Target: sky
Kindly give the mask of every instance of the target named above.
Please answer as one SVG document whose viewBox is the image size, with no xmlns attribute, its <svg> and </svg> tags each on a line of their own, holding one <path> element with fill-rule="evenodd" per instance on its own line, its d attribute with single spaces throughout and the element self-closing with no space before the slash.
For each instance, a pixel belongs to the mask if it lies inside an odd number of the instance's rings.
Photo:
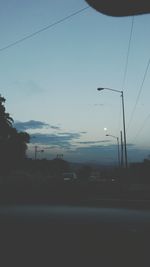
<svg viewBox="0 0 150 267">
<path fill-rule="evenodd" d="M 99 86 L 124 91 L 125 113 L 127 137 L 128 162 L 141 161 L 150 154 L 150 110 L 149 106 L 150 92 L 150 70 L 147 65 L 150 57 L 150 38 L 149 31 L 150 15 L 117 18 L 104 15 L 96 11 L 91 7 L 40 33 L 11 47 L 5 48 L 9 45 L 88 6 L 84 0 L 25 0 L 0 0 L 0 94 L 6 98 L 6 108 L 15 121 L 14 126 L 20 131 L 26 131 L 30 134 L 31 138 L 27 153 L 29 157 L 34 157 L 34 147 L 38 146 L 38 157 L 52 159 L 58 154 L 63 154 L 64 159 L 77 162 L 93 162 L 117 164 L 117 144 L 115 138 L 105 136 L 109 134 L 120 138 L 120 130 L 122 130 L 122 110 L 120 94 L 108 90 L 96 91 Z M 128 62 L 126 76 L 125 71 L 126 62 Z M 40 153 L 42 148 L 44 152 Z M 131 36 L 130 47 L 129 41 Z"/>
</svg>

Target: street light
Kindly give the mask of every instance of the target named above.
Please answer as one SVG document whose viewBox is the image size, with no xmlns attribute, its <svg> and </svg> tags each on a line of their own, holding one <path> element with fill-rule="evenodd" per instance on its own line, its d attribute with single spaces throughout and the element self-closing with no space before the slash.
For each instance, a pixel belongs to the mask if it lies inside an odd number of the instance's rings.
<svg viewBox="0 0 150 267">
<path fill-rule="evenodd" d="M 119 142 L 119 138 L 113 135 L 107 134 L 105 135 L 116 139 L 117 141 L 118 155 L 118 165 L 120 168 L 120 153 Z"/>
<path fill-rule="evenodd" d="M 109 88 L 101 87 L 102 88 L 97 88 L 98 91 L 107 90 L 113 91 L 121 94 L 122 102 L 122 107 L 123 123 L 123 127 L 124 139 L 124 143 L 125 159 L 125 165 L 126 169 L 128 166 L 127 153 L 126 138 L 126 134 L 125 121 L 125 117 L 124 102 L 124 96 L 123 91 L 121 91 Z"/>
</svg>

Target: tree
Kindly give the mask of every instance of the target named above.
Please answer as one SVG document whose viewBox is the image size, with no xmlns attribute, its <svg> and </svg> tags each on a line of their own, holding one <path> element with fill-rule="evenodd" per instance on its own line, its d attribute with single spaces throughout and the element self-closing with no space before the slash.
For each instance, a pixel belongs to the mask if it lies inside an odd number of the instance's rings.
<svg viewBox="0 0 150 267">
<path fill-rule="evenodd" d="M 11 118 L 9 113 L 6 113 L 4 105 L 5 101 L 5 97 L 4 99 L 0 94 L 0 171 L 10 170 L 10 169 L 18 167 L 25 158 L 26 156 L 27 143 L 29 142 L 30 138 L 29 134 L 25 132 L 18 132 L 13 126 L 13 119 Z"/>
<path fill-rule="evenodd" d="M 12 126 L 13 120 L 10 116 L 9 113 L 7 113 L 6 114 L 4 105 L 5 101 L 5 98 L 1 97 L 1 94 L 0 96 L 0 140 L 4 141 L 5 140 L 9 137 Z"/>
<path fill-rule="evenodd" d="M 8 139 L 7 145 L 7 149 L 6 150 L 10 161 L 14 164 L 18 163 L 20 164 L 22 160 L 24 160 L 26 156 L 27 143 L 29 143 L 29 138 L 30 140 L 29 134 L 28 134 L 25 132 L 16 132 L 18 131 L 14 128 L 11 128 L 11 133 Z"/>
</svg>

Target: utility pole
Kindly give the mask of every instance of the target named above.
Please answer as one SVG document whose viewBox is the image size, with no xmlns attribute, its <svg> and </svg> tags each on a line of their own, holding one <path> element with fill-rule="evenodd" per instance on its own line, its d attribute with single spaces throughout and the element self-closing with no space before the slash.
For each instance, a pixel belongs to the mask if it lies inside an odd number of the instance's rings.
<svg viewBox="0 0 150 267">
<path fill-rule="evenodd" d="M 120 135 L 121 145 L 121 167 L 125 166 L 124 165 L 124 156 L 123 158 L 124 152 L 123 154 L 124 150 L 123 152 L 124 147 L 123 146 L 123 142 L 122 131 L 120 131 Z"/>
<path fill-rule="evenodd" d="M 118 167 L 120 167 L 120 153 L 119 142 L 119 138 L 117 136 L 117 140 L 118 152 Z"/>
<path fill-rule="evenodd" d="M 35 146 L 35 161 L 37 158 L 37 146 Z"/>
<path fill-rule="evenodd" d="M 123 125 L 124 139 L 124 145 L 125 159 L 125 167 L 128 168 L 127 152 L 126 135 L 125 120 L 125 116 L 124 103 L 124 96 L 123 91 L 121 91 L 122 105 L 123 119 Z"/>
</svg>

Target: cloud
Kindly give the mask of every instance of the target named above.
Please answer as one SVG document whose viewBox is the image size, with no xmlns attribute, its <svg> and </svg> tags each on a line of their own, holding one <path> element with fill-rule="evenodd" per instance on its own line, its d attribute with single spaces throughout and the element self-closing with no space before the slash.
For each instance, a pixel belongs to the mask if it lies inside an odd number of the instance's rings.
<svg viewBox="0 0 150 267">
<path fill-rule="evenodd" d="M 15 122 L 14 125 L 15 128 L 16 126 L 17 130 L 21 130 L 22 132 L 22 130 L 33 129 L 41 129 L 46 126 L 46 127 L 49 126 L 48 124 L 40 121 L 29 120 L 31 121 L 21 122 Z"/>
<path fill-rule="evenodd" d="M 60 136 L 64 136 L 64 138 L 66 138 L 70 140 L 72 139 L 76 139 L 80 138 L 81 134 L 80 136 L 80 133 L 76 133 L 66 132 L 62 132 L 57 134 Z"/>
<path fill-rule="evenodd" d="M 84 145 L 89 144 L 93 144 L 106 143 L 110 142 L 110 140 L 102 140 L 98 141 L 82 141 L 76 142 L 80 144 L 86 144 Z"/>
<path fill-rule="evenodd" d="M 32 129 L 42 129 L 46 127 L 47 128 L 55 129 L 56 130 L 60 130 L 60 127 L 47 124 L 47 123 L 40 121 L 31 120 L 29 121 L 23 122 L 17 121 L 14 123 L 14 127 L 18 130 L 20 131 L 24 131 Z"/>
<path fill-rule="evenodd" d="M 50 134 L 34 133 L 36 134 L 31 134 L 31 143 L 34 144 L 50 145 L 55 146 L 62 148 L 71 149 L 73 146 L 72 141 L 81 137 L 80 133 L 64 133 L 54 134 Z"/>
<path fill-rule="evenodd" d="M 58 126 L 49 125 L 51 129 L 58 130 L 60 130 L 60 127 Z"/>
<path fill-rule="evenodd" d="M 87 132 L 85 131 L 83 131 L 79 133 L 83 134 L 87 134 Z"/>
</svg>

